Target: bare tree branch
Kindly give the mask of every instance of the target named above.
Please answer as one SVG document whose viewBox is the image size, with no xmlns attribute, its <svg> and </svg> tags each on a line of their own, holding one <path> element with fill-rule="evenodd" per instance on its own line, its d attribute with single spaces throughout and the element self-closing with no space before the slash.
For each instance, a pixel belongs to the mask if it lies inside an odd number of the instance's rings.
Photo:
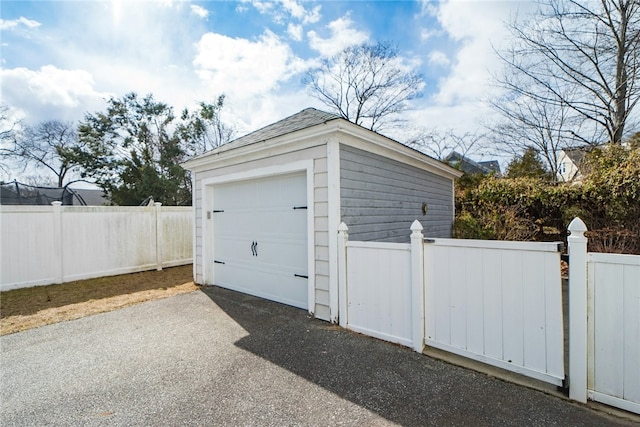
<svg viewBox="0 0 640 427">
<path fill-rule="evenodd" d="M 495 128 L 494 139 L 505 145 L 511 145 L 521 151 L 527 147 L 533 147 L 542 155 L 551 171 L 557 171 L 556 151 L 561 148 L 581 144 L 621 143 L 625 136 L 637 130 L 637 107 L 640 97 L 640 2 L 636 0 L 601 0 L 597 3 L 578 0 L 540 0 L 538 12 L 524 20 L 516 19 L 508 26 L 515 38 L 509 48 L 497 53 L 505 66 L 503 74 L 496 77 L 497 85 L 504 90 L 505 95 L 490 102 L 504 120 Z"/>
<path fill-rule="evenodd" d="M 407 101 L 420 96 L 424 83 L 421 75 L 413 72 L 403 65 L 396 48 L 386 43 L 366 44 L 348 47 L 332 58 L 323 60 L 320 66 L 307 72 L 302 82 L 308 86 L 309 93 L 345 119 L 378 132 L 384 127 L 396 124 L 400 121 L 399 114 L 407 109 Z"/>
</svg>

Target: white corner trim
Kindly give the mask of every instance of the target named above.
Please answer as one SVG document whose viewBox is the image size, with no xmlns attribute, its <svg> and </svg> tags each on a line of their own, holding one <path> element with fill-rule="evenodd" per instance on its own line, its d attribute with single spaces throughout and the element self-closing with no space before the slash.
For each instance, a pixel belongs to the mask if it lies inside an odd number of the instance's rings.
<svg viewBox="0 0 640 427">
<path fill-rule="evenodd" d="M 334 139 L 330 139 L 327 143 L 327 166 L 328 206 L 328 225 L 329 269 L 329 293 L 330 321 L 337 324 L 339 317 L 338 254 L 338 248 L 337 233 L 340 222 L 340 149 L 339 142 Z"/>
</svg>

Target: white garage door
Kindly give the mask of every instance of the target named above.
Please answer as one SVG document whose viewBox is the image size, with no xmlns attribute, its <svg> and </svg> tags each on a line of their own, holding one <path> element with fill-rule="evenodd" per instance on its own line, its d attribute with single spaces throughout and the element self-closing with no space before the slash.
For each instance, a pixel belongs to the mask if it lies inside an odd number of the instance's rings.
<svg viewBox="0 0 640 427">
<path fill-rule="evenodd" d="M 308 281 L 307 264 L 307 195 L 305 174 L 292 174 L 218 185 L 214 187 L 213 201 L 214 207 L 213 218 L 214 248 L 213 257 L 216 285 L 302 308 L 307 308 Z"/>
</svg>

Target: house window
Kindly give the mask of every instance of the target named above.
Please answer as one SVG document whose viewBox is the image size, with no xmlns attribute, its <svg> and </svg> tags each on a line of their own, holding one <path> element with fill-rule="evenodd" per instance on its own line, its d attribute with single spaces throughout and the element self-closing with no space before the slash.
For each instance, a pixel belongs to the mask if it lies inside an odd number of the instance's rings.
<svg viewBox="0 0 640 427">
<path fill-rule="evenodd" d="M 566 173 L 566 162 L 562 162 L 559 166 L 559 173 L 563 175 Z"/>
</svg>

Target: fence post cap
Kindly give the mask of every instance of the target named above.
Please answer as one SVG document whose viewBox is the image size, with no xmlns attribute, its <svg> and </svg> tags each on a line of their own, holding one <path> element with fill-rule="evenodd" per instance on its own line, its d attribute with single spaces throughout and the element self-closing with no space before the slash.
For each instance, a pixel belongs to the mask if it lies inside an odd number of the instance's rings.
<svg viewBox="0 0 640 427">
<path fill-rule="evenodd" d="M 347 232 L 348 230 L 348 226 L 343 222 L 341 222 L 338 227 L 338 232 Z"/>
<path fill-rule="evenodd" d="M 568 227 L 568 229 L 570 232 L 572 236 L 582 236 L 587 230 L 587 228 L 584 222 L 578 217 L 575 217 L 571 222 Z"/>
<path fill-rule="evenodd" d="M 410 230 L 414 232 L 423 230 L 423 226 L 422 225 L 418 220 L 414 220 L 410 228 Z"/>
<path fill-rule="evenodd" d="M 154 202 L 154 206 L 159 207 L 163 204 L 160 202 Z"/>
<path fill-rule="evenodd" d="M 62 202 L 60 201 L 53 201 L 50 203 L 54 206 L 61 206 L 62 204 Z"/>
</svg>

